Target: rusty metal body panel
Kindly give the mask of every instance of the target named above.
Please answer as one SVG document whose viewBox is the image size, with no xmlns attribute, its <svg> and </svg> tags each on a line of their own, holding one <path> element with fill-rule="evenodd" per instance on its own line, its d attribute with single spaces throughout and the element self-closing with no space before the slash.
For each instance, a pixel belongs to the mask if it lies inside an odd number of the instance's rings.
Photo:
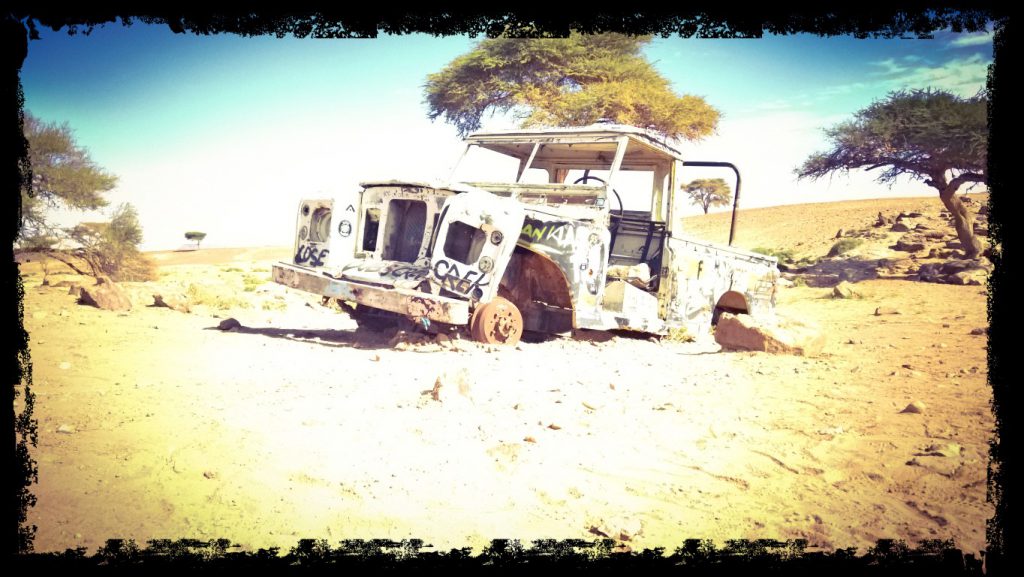
<svg viewBox="0 0 1024 577">
<path fill-rule="evenodd" d="M 467 139 L 467 152 L 475 146 L 518 163 L 515 179 L 444 183 L 391 181 L 362 182 L 362 189 L 333 200 L 309 200 L 300 205 L 293 262 L 274 266 L 275 281 L 295 288 L 417 318 L 465 326 L 476 309 L 500 296 L 519 308 L 525 329 L 560 334 L 579 328 L 632 330 L 660 334 L 682 327 L 695 334 L 707 329 L 721 311 L 771 314 L 775 303 L 776 262 L 775 258 L 687 237 L 672 230 L 678 171 L 684 164 L 678 151 L 641 129 L 603 125 L 574 129 L 525 130 L 474 134 Z M 635 204 L 636 191 L 627 189 L 630 174 L 645 176 L 648 200 L 644 209 L 627 209 L 622 196 Z M 543 174 L 544 183 L 528 181 Z"/>
<path fill-rule="evenodd" d="M 329 297 L 353 302 L 367 306 L 414 317 L 424 317 L 433 321 L 459 325 L 469 323 L 469 303 L 461 300 L 424 293 L 406 288 L 377 286 L 351 281 L 335 279 L 322 272 L 318 273 L 305 268 L 277 262 L 273 267 L 272 271 L 274 281 L 289 287 Z"/>
</svg>

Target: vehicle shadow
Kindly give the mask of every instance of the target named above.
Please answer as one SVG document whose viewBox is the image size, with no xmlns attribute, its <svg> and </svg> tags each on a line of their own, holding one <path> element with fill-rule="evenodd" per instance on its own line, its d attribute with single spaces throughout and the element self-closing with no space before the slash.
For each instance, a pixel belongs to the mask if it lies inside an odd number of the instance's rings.
<svg viewBox="0 0 1024 577">
<path fill-rule="evenodd" d="M 252 327 L 239 324 L 235 327 L 226 330 L 216 326 L 206 327 L 202 330 L 213 330 L 222 332 L 261 336 L 278 339 L 319 345 L 329 347 L 341 347 L 372 350 L 389 349 L 393 348 L 392 338 L 397 334 L 398 328 L 380 328 L 360 327 L 351 330 L 337 329 L 313 329 L 269 327 Z"/>
</svg>

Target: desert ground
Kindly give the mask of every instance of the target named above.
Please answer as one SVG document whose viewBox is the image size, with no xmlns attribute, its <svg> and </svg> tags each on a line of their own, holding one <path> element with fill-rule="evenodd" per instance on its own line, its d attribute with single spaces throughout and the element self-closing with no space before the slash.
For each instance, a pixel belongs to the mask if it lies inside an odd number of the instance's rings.
<svg viewBox="0 0 1024 577">
<path fill-rule="evenodd" d="M 152 253 L 161 278 L 149 283 L 122 283 L 134 302 L 129 312 L 113 312 L 78 304 L 65 285 L 84 280 L 57 264 L 34 261 L 22 263 L 25 325 L 30 335 L 35 413 L 39 423 L 37 505 L 29 511 L 37 552 L 83 547 L 92 553 L 108 539 L 225 538 L 245 550 L 278 546 L 285 552 L 303 538 L 421 538 L 434 550 L 485 546 L 494 538 L 611 538 L 635 551 L 663 546 L 669 553 L 687 538 L 807 539 L 810 549 L 857 548 L 862 554 L 880 538 L 951 540 L 967 554 L 985 550 L 985 527 L 995 508 L 986 498 L 988 447 L 994 429 L 986 362 L 986 287 L 915 281 L 919 264 L 955 259 L 956 255 L 891 250 L 899 234 L 873 225 L 878 214 L 918 213 L 938 221 L 942 206 L 936 197 L 775 207 L 742 212 L 736 245 L 791 250 L 798 257 L 824 258 L 840 229 L 863 235 L 861 246 L 802 272 L 785 273 L 790 282 L 778 292 L 778 314 L 815 324 L 828 338 L 823 353 L 814 357 L 724 350 L 707 334 L 691 342 L 584 331 L 575 338 L 529 339 L 512 348 L 464 342 L 415 342 L 388 328 L 360 327 L 338 308 L 269 282 L 271 262 L 290 258 L 288 247 Z M 686 231 L 715 241 L 727 238 L 728 214 L 686 218 Z M 153 292 L 185 294 L 191 313 L 153 306 Z M 832 283 L 854 279 L 852 298 L 833 298 Z M 242 325 L 228 332 L 216 329 L 228 317 Z M 986 199 L 972 194 L 975 213 Z"/>
</svg>

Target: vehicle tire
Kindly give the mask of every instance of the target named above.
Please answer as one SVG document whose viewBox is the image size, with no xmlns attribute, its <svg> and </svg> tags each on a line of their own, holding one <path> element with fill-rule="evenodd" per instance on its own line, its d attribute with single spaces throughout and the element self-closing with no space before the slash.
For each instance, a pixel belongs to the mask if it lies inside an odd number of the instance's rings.
<svg viewBox="0 0 1024 577">
<path fill-rule="evenodd" d="M 478 307 L 473 314 L 470 320 L 470 334 L 474 341 L 490 344 L 501 344 L 513 346 L 519 342 L 523 333 L 523 320 L 519 309 L 510 301 L 502 297 L 496 297 L 491 301 Z"/>
</svg>

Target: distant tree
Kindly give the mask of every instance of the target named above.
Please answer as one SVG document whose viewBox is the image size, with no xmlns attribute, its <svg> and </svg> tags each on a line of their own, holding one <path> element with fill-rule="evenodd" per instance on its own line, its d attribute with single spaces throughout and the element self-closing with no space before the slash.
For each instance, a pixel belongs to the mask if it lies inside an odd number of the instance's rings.
<svg viewBox="0 0 1024 577">
<path fill-rule="evenodd" d="M 925 89 L 893 92 L 886 97 L 855 113 L 853 120 L 841 123 L 825 131 L 833 146 L 830 151 L 813 154 L 796 171 L 798 178 L 819 178 L 837 171 L 884 169 L 877 178 L 878 182 L 892 185 L 900 175 L 907 175 L 937 190 L 941 201 L 952 216 L 958 237 L 969 258 L 977 257 L 984 248 L 973 230 L 973 219 L 955 193 L 965 184 L 987 183 L 987 98 L 982 94 L 969 98 L 962 98 L 943 90 Z"/>
<path fill-rule="evenodd" d="M 185 238 L 190 241 L 194 241 L 196 244 L 196 248 L 198 249 L 202 240 L 206 237 L 206 232 L 190 231 L 185 233 Z"/>
<path fill-rule="evenodd" d="M 730 188 L 724 179 L 717 178 L 715 179 L 700 179 L 692 181 L 684 186 L 684 190 L 690 196 L 692 203 L 702 207 L 706 215 L 711 206 L 728 206 L 732 199 L 732 194 Z"/>
<path fill-rule="evenodd" d="M 591 124 L 603 119 L 649 129 L 669 137 L 696 140 L 713 133 L 720 113 L 698 96 L 676 94 L 669 83 L 640 52 L 652 37 L 608 33 L 588 35 L 573 33 L 567 38 L 548 39 L 498 38 L 483 40 L 471 51 L 455 59 L 442 70 L 427 77 L 425 96 L 431 121 L 439 117 L 454 125 L 462 137 L 481 128 L 481 117 L 488 112 L 511 112 L 523 126 L 578 126 Z"/>
</svg>

